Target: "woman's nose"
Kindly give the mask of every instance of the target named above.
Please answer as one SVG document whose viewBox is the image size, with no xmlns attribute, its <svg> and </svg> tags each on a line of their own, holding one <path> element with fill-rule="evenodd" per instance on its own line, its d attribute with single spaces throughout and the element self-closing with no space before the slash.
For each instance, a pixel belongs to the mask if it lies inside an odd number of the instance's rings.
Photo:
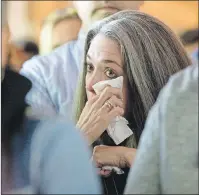
<svg viewBox="0 0 199 195">
<path fill-rule="evenodd" d="M 95 74 L 93 75 L 89 78 L 88 79 L 86 83 L 86 89 L 93 92 L 94 91 L 93 86 L 97 83 L 103 80 L 100 76 L 100 75 Z"/>
</svg>

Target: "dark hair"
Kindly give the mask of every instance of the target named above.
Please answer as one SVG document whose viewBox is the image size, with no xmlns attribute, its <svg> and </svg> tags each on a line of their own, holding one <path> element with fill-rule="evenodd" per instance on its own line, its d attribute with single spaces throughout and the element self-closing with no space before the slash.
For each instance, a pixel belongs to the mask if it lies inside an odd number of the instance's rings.
<svg viewBox="0 0 199 195">
<path fill-rule="evenodd" d="M 32 56 L 37 55 L 39 54 L 39 50 L 38 46 L 34 41 L 26 40 L 16 40 L 18 41 L 13 41 L 13 44 L 17 46 L 15 47 L 17 47 L 21 49 L 25 52 L 32 55 Z"/>
<path fill-rule="evenodd" d="M 3 167 L 2 169 L 4 173 L 2 177 L 2 188 L 3 190 L 7 188 L 6 186 L 10 184 L 12 177 L 12 173 L 13 153 L 13 140 L 18 132 L 21 136 L 25 132 L 24 125 L 24 113 L 27 106 L 23 98 L 26 94 L 31 88 L 31 82 L 26 78 L 21 76 L 17 73 L 13 71 L 5 70 L 5 76 L 2 82 L 1 87 L 2 92 L 1 97 L 1 135 L 2 157 Z M 23 143 L 20 143 L 21 145 L 18 151 L 23 149 Z"/>
<path fill-rule="evenodd" d="M 184 45 L 192 44 L 198 42 L 199 38 L 199 30 L 198 28 L 196 29 L 187 30 L 186 32 L 182 33 L 182 35 L 180 37 Z"/>
<path fill-rule="evenodd" d="M 38 55 L 39 53 L 39 49 L 37 44 L 33 42 L 29 41 L 27 41 L 24 45 L 24 51 L 27 53 L 31 53 L 33 55 Z"/>
</svg>

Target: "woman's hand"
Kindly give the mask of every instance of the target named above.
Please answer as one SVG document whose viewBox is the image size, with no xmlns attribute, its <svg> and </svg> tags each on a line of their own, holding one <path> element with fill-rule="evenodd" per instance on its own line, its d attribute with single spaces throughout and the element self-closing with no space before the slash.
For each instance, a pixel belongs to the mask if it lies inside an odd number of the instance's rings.
<svg viewBox="0 0 199 195">
<path fill-rule="evenodd" d="M 77 127 L 82 130 L 83 134 L 85 135 L 89 142 L 89 144 L 91 144 L 98 139 L 101 135 L 107 128 L 108 126 L 114 118 L 118 116 L 122 116 L 124 113 L 122 97 L 122 93 L 121 89 L 115 88 L 108 86 L 102 91 L 102 93 L 98 95 L 97 95 L 86 103 L 86 105 L 84 108 L 77 124 Z"/>
<path fill-rule="evenodd" d="M 132 164 L 135 157 L 136 151 L 136 149 L 119 146 L 109 146 L 99 145 L 101 146 L 96 146 L 93 151 L 93 161 L 95 161 L 98 168 L 100 168 L 104 166 L 115 166 L 120 168 L 131 167 Z M 101 170 L 100 173 L 102 175 L 106 175 L 110 173 L 111 172 Z"/>
</svg>

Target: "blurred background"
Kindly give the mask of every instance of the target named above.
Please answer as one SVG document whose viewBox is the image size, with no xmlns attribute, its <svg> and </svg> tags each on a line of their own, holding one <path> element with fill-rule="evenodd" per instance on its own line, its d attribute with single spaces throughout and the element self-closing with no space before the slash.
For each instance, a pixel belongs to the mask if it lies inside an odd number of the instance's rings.
<svg viewBox="0 0 199 195">
<path fill-rule="evenodd" d="M 42 49 L 40 45 L 40 41 L 42 34 L 42 26 L 48 15 L 52 12 L 56 10 L 61 8 L 72 7 L 71 1 L 10 1 L 11 9 L 9 18 L 10 16 L 11 33 L 16 35 L 12 37 L 12 42 L 13 48 L 11 51 L 10 58 L 11 64 L 20 64 L 19 59 L 18 62 L 15 56 L 19 56 L 19 52 L 16 52 L 16 47 L 25 49 L 27 46 L 27 42 L 30 43 L 31 52 L 33 52 L 28 56 L 23 56 L 23 61 L 30 57 L 30 55 L 35 55 L 39 52 L 34 44 L 36 44 L 41 51 L 42 54 Z M 158 18 L 164 22 L 174 30 L 176 34 L 180 36 L 183 41 L 188 52 L 192 53 L 196 47 L 197 49 L 198 39 L 198 1 L 145 1 L 144 5 L 141 7 L 141 11 L 148 13 Z M 81 23 L 74 20 L 73 22 L 79 30 Z M 77 31 L 75 28 L 73 33 L 76 37 Z M 62 37 L 59 33 L 58 37 Z M 48 34 L 45 30 L 45 37 L 47 33 Z M 193 39 L 194 35 L 197 38 Z"/>
</svg>

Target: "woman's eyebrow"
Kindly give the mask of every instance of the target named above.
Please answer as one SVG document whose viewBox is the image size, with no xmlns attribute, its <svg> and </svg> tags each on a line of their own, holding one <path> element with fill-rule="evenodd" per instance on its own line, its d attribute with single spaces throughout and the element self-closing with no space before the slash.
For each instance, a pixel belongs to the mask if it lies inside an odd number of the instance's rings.
<svg viewBox="0 0 199 195">
<path fill-rule="evenodd" d="M 120 67 L 122 66 L 115 61 L 111 60 L 102 60 L 102 62 L 106 64 L 111 63 L 113 63 L 119 66 Z"/>
<path fill-rule="evenodd" d="M 120 69 L 122 65 L 121 65 L 115 61 L 114 60 L 110 60 L 106 59 L 101 61 L 103 62 L 101 63 L 108 64 L 113 63 L 120 67 Z M 88 60 L 91 60 L 92 59 L 90 55 L 88 53 L 87 56 Z"/>
</svg>

